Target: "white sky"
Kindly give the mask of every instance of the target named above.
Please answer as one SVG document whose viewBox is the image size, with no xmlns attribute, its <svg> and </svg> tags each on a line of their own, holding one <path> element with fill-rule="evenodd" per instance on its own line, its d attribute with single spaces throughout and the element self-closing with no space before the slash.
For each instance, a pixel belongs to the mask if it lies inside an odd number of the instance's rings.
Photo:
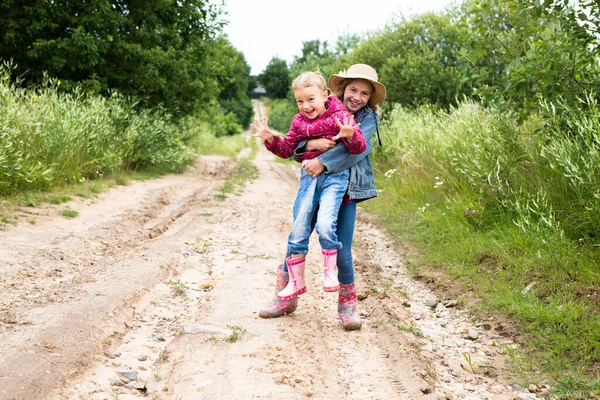
<svg viewBox="0 0 600 400">
<path fill-rule="evenodd" d="M 388 22 L 401 15 L 409 15 L 432 11 L 440 11 L 455 1 L 448 0 L 320 0 L 315 2 L 307 1 L 265 0 L 225 0 L 225 9 L 229 15 L 225 17 L 229 22 L 225 28 L 225 32 L 236 49 L 244 54 L 246 60 L 251 67 L 251 75 L 261 74 L 272 58 L 277 57 L 290 63 L 295 56 L 299 57 L 302 53 L 303 42 L 314 40 L 328 41 L 329 45 L 334 46 L 337 38 L 342 35 L 355 33 L 361 35 L 381 28 Z"/>
</svg>

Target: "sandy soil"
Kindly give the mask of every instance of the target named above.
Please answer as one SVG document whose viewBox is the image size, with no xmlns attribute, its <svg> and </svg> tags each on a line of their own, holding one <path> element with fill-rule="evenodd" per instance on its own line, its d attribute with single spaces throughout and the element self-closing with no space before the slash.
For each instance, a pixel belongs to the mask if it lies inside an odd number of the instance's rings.
<svg viewBox="0 0 600 400">
<path fill-rule="evenodd" d="M 260 175 L 237 194 L 220 199 L 220 188 L 236 166 L 234 161 L 216 156 L 200 157 L 189 172 L 115 188 L 91 200 L 72 200 L 68 206 L 80 212 L 76 219 L 61 218 L 58 206 L 42 209 L 35 225 L 23 223 L 0 232 L 0 399 L 201 399 L 300 398 L 325 399 L 515 399 L 514 390 L 500 379 L 505 374 L 503 345 L 510 343 L 486 322 L 472 321 L 465 309 L 457 309 L 440 294 L 434 294 L 422 283 L 411 279 L 404 266 L 408 249 L 396 246 L 365 212 L 359 211 L 355 241 L 359 303 L 364 323 L 360 331 L 344 332 L 337 316 L 337 293 L 324 293 L 321 288 L 321 258 L 317 239 L 313 236 L 307 264 L 308 292 L 301 296 L 296 313 L 277 319 L 260 319 L 257 311 L 273 297 L 276 268 L 284 252 L 299 175 L 298 166 L 279 163 L 262 146 L 254 162 Z"/>
</svg>

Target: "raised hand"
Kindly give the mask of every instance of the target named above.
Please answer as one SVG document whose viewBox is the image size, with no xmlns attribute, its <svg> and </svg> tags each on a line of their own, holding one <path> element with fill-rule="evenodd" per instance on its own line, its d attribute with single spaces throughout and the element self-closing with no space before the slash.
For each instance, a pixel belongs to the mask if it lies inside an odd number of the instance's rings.
<svg viewBox="0 0 600 400">
<path fill-rule="evenodd" d="M 346 115 L 342 123 L 336 116 L 336 121 L 340 129 L 340 131 L 337 135 L 332 138 L 332 140 L 337 140 L 341 138 L 345 138 L 349 141 L 351 141 L 353 137 L 355 129 L 357 129 L 361 124 L 355 124 L 353 115 L 348 116 Z"/>
<path fill-rule="evenodd" d="M 267 141 L 269 144 L 272 143 L 275 133 L 269 129 L 266 116 L 264 117 L 262 122 L 258 120 L 256 120 L 252 123 L 252 127 L 258 132 L 251 134 L 252 137 L 259 137 Z"/>
</svg>

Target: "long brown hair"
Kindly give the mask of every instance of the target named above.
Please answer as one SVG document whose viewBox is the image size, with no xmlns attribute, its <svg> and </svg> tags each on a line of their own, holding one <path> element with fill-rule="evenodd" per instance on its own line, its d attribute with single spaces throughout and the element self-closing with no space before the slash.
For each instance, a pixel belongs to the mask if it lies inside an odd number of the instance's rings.
<svg viewBox="0 0 600 400">
<path fill-rule="evenodd" d="M 341 83 L 335 90 L 332 90 L 332 95 L 338 97 L 343 103 L 344 99 L 345 88 L 353 81 L 358 80 L 367 82 L 370 86 L 372 91 L 371 94 L 375 93 L 375 88 L 373 84 L 369 80 L 361 78 L 345 78 Z M 374 103 L 372 100 L 373 96 L 372 95 L 367 104 L 370 108 L 377 112 L 378 112 L 379 108 L 379 104 Z"/>
</svg>

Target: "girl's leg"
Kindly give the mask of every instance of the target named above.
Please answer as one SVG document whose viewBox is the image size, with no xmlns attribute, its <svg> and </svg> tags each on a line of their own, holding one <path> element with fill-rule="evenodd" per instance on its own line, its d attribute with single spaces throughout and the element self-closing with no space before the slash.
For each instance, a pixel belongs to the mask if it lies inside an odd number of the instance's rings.
<svg viewBox="0 0 600 400">
<path fill-rule="evenodd" d="M 320 194 L 318 201 L 318 207 L 317 218 L 315 227 L 318 234 L 321 247 L 324 250 L 336 250 L 342 247 L 337 235 L 337 222 L 342 200 L 348 186 L 348 171 L 346 170 L 340 173 L 327 175 L 322 178 Z M 320 174 L 317 180 L 322 176 Z"/>
<path fill-rule="evenodd" d="M 319 177 L 313 178 L 302 169 L 300 185 L 293 207 L 293 224 L 288 239 L 288 245 L 287 252 L 292 255 L 297 254 L 306 255 L 308 252 L 309 240 L 312 230 L 311 224 L 319 206 L 318 199 L 318 185 Z"/>
<path fill-rule="evenodd" d="M 298 297 L 287 300 L 281 300 L 275 295 L 271 303 L 259 311 L 259 316 L 263 318 L 276 318 L 293 312 L 296 310 L 298 302 Z M 275 294 L 276 294 L 285 288 L 289 281 L 289 273 L 283 271 L 283 264 L 280 264 L 277 271 Z"/>
<path fill-rule="evenodd" d="M 337 224 L 338 216 L 343 197 L 348 185 L 348 175 L 346 170 L 346 173 L 334 174 L 324 177 L 321 189 L 321 193 L 316 224 L 316 228 L 321 246 L 324 262 L 324 289 L 326 292 L 339 291 L 339 285 L 337 267 L 337 252 L 342 246 L 337 236 Z"/>
<path fill-rule="evenodd" d="M 337 258 L 338 274 L 338 279 L 341 284 L 350 284 L 354 282 L 354 269 L 352 255 L 352 245 L 356 214 L 356 201 L 349 202 L 351 203 L 342 204 L 338 215 L 337 226 L 337 232 L 338 238 L 342 245 L 341 249 L 338 250 Z"/>
<path fill-rule="evenodd" d="M 288 238 L 288 246 L 287 253 L 289 253 L 285 260 L 285 264 L 289 275 L 288 285 L 277 294 L 278 299 L 283 301 L 297 298 L 297 296 L 306 292 L 304 276 L 305 264 L 305 257 L 308 252 L 309 238 L 312 232 L 312 228 L 311 224 L 318 206 L 317 200 L 317 194 L 318 180 L 311 177 L 306 172 L 302 171 L 300 186 L 296 199 L 294 203 L 293 212 L 294 218 L 292 228 Z"/>
<path fill-rule="evenodd" d="M 283 272 L 287 273 L 288 271 L 287 262 L 287 258 L 291 256 L 291 251 L 288 243 L 288 248 L 286 249 L 286 253 L 282 264 L 283 266 Z M 314 212 L 310 227 L 311 234 L 315 227 L 317 215 L 317 212 Z"/>
<path fill-rule="evenodd" d="M 351 203 L 342 204 L 338 217 L 337 231 L 339 240 L 342 244 L 342 248 L 338 252 L 337 261 L 339 270 L 338 277 L 340 284 L 340 288 L 338 298 L 338 314 L 343 326 L 344 330 L 352 330 L 361 329 L 362 323 L 357 308 L 357 297 L 354 282 L 354 269 L 352 257 L 352 244 L 356 215 L 356 201 L 349 202 Z"/>
</svg>

